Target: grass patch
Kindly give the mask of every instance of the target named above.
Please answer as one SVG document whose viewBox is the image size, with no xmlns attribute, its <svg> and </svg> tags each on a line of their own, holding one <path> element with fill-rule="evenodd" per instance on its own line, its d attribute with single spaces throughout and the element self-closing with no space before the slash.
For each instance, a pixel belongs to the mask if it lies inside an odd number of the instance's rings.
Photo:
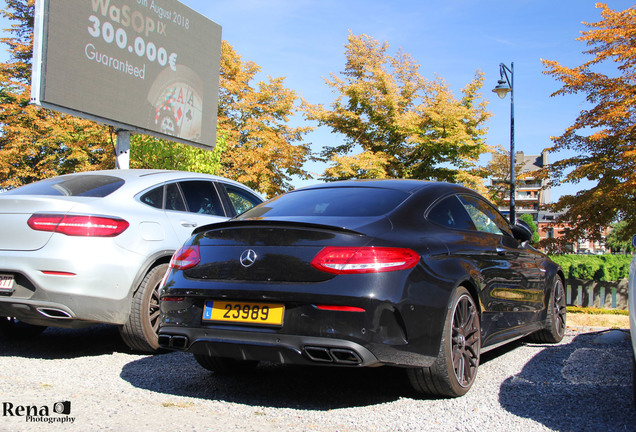
<svg viewBox="0 0 636 432">
<path fill-rule="evenodd" d="M 629 314 L 628 310 L 616 309 L 609 309 L 588 307 L 572 306 L 567 306 L 567 313 L 578 314 L 603 315 L 624 315 L 628 316 Z"/>
<path fill-rule="evenodd" d="M 594 327 L 616 329 L 627 329 L 630 327 L 629 320 L 629 314 L 627 310 L 593 308 L 587 307 L 567 306 L 567 325 L 571 327 Z"/>
</svg>

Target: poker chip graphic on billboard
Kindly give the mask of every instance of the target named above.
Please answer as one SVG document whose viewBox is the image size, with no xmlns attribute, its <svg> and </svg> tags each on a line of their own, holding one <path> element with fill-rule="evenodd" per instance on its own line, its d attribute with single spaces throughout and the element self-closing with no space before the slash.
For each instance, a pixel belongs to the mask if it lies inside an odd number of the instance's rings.
<svg viewBox="0 0 636 432">
<path fill-rule="evenodd" d="M 177 66 L 177 70 L 173 71 L 169 69 L 164 70 L 157 78 L 151 87 L 148 96 L 148 101 L 154 109 L 154 122 L 162 134 L 179 137 L 190 140 L 195 141 L 201 138 L 202 116 L 202 97 L 201 93 L 202 85 L 200 78 L 190 69 L 185 66 Z"/>
</svg>

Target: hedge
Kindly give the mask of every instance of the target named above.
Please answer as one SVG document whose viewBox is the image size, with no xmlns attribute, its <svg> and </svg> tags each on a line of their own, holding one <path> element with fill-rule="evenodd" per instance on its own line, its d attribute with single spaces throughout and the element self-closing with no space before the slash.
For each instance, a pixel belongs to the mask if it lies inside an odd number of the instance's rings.
<svg viewBox="0 0 636 432">
<path fill-rule="evenodd" d="M 632 255 L 613 255 L 609 254 L 603 255 L 588 255 L 567 254 L 563 255 L 552 255 L 549 257 L 563 268 L 566 279 L 580 279 L 602 281 L 618 281 L 622 279 L 628 278 L 630 265 L 632 259 Z"/>
</svg>

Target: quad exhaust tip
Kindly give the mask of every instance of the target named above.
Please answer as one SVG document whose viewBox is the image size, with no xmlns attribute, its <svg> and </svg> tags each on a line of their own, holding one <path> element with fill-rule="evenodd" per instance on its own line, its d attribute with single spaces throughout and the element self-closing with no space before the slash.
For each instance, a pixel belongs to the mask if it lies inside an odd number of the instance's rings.
<svg viewBox="0 0 636 432">
<path fill-rule="evenodd" d="M 305 346 L 303 350 L 306 356 L 312 361 L 322 363 L 332 363 L 344 365 L 361 365 L 363 362 L 361 357 L 358 353 L 351 349 L 345 348 L 315 346 Z M 185 350 L 189 344 L 189 340 L 187 336 L 181 335 L 159 334 L 158 338 L 158 342 L 161 347 L 165 348 Z"/>
<path fill-rule="evenodd" d="M 189 341 L 187 337 L 180 335 L 176 335 L 160 334 L 158 337 L 158 342 L 161 347 L 177 349 L 186 349 Z"/>
<path fill-rule="evenodd" d="M 361 357 L 352 349 L 328 347 L 310 346 L 305 346 L 304 349 L 305 354 L 313 361 L 325 363 L 332 363 L 354 365 L 358 365 L 362 363 Z"/>
</svg>

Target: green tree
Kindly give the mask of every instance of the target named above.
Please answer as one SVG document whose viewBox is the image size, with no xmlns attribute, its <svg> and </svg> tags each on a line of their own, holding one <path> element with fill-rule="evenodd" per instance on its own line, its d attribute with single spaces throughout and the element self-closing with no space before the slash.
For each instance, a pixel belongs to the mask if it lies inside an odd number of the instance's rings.
<svg viewBox="0 0 636 432">
<path fill-rule="evenodd" d="M 478 94 L 483 82 L 483 74 L 477 72 L 474 79 L 463 89 L 461 98 L 456 98 L 443 79 L 426 80 L 418 73 L 419 65 L 407 54 L 399 50 L 395 56 L 388 55 L 388 43 L 381 43 L 369 36 L 349 34 L 346 50 L 346 65 L 341 77 L 333 73 L 325 83 L 334 90 L 336 98 L 329 108 L 304 102 L 306 117 L 343 135 L 345 139 L 342 145 L 325 148 L 322 156 L 333 165 L 325 173 L 325 180 L 348 178 L 384 177 L 428 179 L 458 182 L 481 189 L 484 173 L 477 168 L 477 159 L 489 148 L 484 144 L 485 122 L 490 115 L 486 110 L 487 102 Z M 348 155 L 356 150 L 360 153 Z"/>
<path fill-rule="evenodd" d="M 131 141 L 130 168 L 147 168 L 190 171 L 209 174 L 218 175 L 222 168 L 221 160 L 227 147 L 227 142 L 224 136 L 217 135 L 215 148 L 210 150 L 164 140 L 146 135 L 133 135 Z"/>
<path fill-rule="evenodd" d="M 519 215 L 519 219 L 523 221 L 528 224 L 532 231 L 532 238 L 531 242 L 534 246 L 538 244 L 540 240 L 540 236 L 538 232 L 538 228 L 531 215 L 527 213 L 526 213 Z"/>
<path fill-rule="evenodd" d="M 628 231 L 628 224 L 624 221 L 620 221 L 612 225 L 610 233 L 607 235 L 605 243 L 608 248 L 613 252 L 617 252 L 634 253 L 634 248 L 631 241 L 632 235 L 636 234 L 635 232 Z"/>
<path fill-rule="evenodd" d="M 563 196 L 554 206 L 553 210 L 566 212 L 557 221 L 568 224 L 572 228 L 563 241 L 570 242 L 579 238 L 600 239 L 603 228 L 620 219 L 627 223 L 621 240 L 626 240 L 630 233 L 636 233 L 636 86 L 636 9 L 632 7 L 619 12 L 610 9 L 604 4 L 598 3 L 603 19 L 595 23 L 584 23 L 588 28 L 577 40 L 586 43 L 589 49 L 584 51 L 591 59 L 574 68 L 563 66 L 555 61 L 542 60 L 547 73 L 562 83 L 562 87 L 551 96 L 578 94 L 584 95 L 589 106 L 584 109 L 562 135 L 552 138 L 554 145 L 547 150 L 554 152 L 570 150 L 575 155 L 553 163 L 550 168 L 554 186 L 563 183 L 577 183 L 584 179 L 592 181 L 595 185 L 589 189 L 580 191 L 574 195 Z M 601 67 L 606 71 L 610 69 L 610 74 L 601 73 Z"/>
<path fill-rule="evenodd" d="M 92 122 L 37 107 L 29 104 L 30 96 L 31 62 L 32 57 L 34 0 L 7 0 L 5 9 L 0 12 L 14 23 L 6 30 L 11 36 L 0 39 L 0 41 L 9 47 L 10 58 L 8 62 L 0 64 L 0 190 L 12 188 L 44 178 L 71 172 L 114 167 L 115 156 L 113 146 L 109 142 L 108 129 Z"/>
</svg>

